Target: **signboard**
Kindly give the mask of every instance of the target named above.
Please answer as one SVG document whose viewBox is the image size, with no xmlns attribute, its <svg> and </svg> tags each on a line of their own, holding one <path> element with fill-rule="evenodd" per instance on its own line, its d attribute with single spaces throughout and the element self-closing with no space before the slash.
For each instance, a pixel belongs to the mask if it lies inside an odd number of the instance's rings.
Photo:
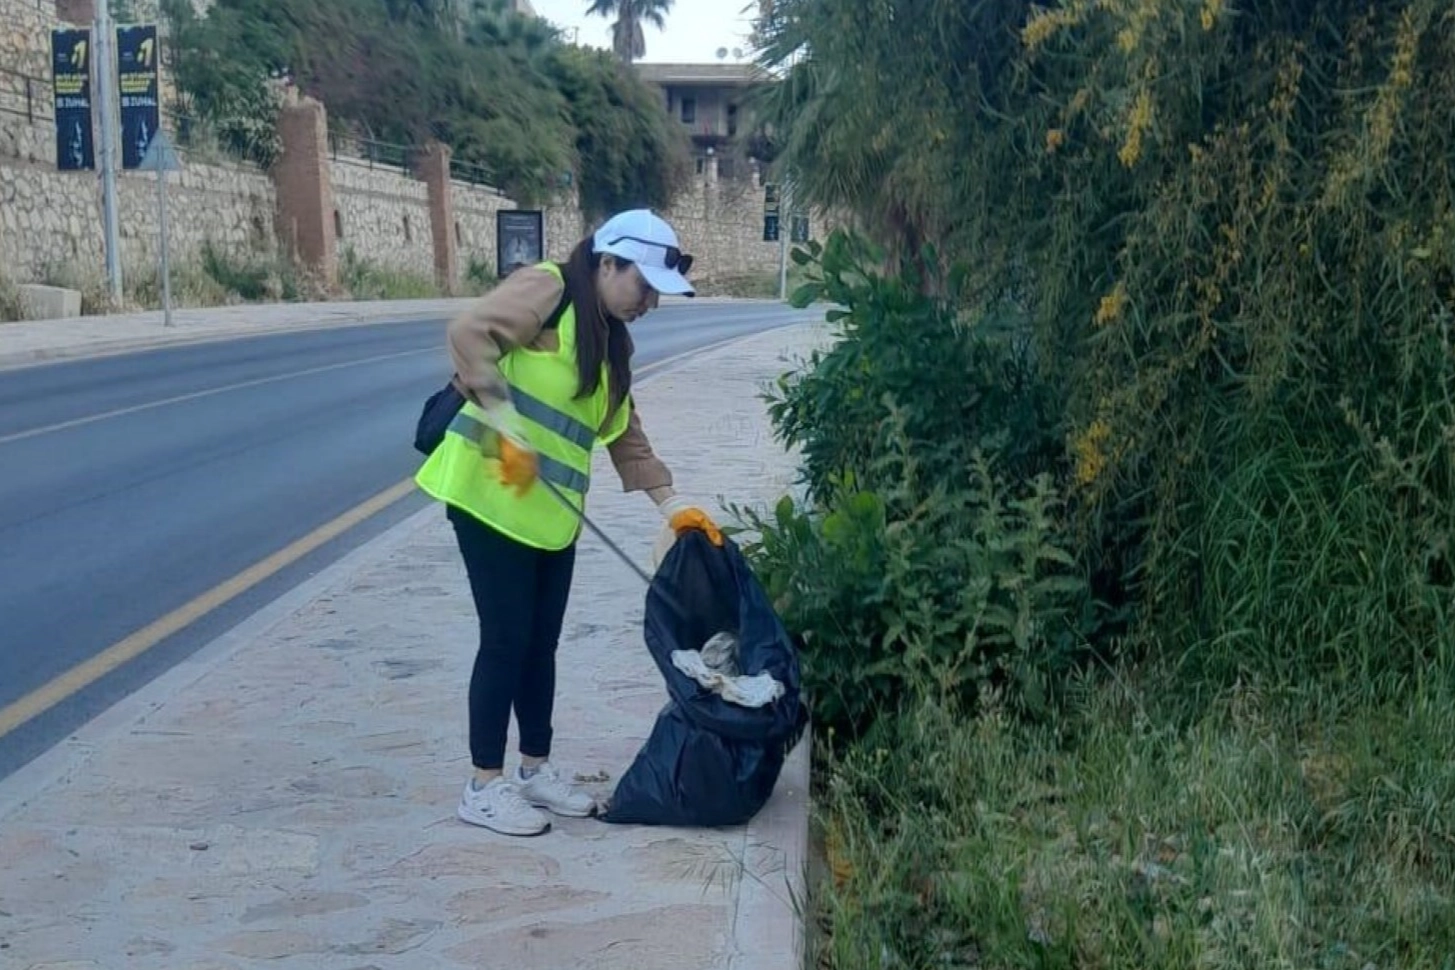
<svg viewBox="0 0 1455 970">
<path fill-rule="evenodd" d="M 155 24 L 117 28 L 118 87 L 120 100 L 122 167 L 128 170 L 139 168 L 148 146 L 160 125 L 160 108 L 157 30 Z"/>
<path fill-rule="evenodd" d="M 544 258 L 543 225 L 543 212 L 531 210 L 498 210 L 497 215 L 497 275 L 501 278 L 508 276 L 517 269 L 541 262 Z"/>
<path fill-rule="evenodd" d="M 791 226 L 791 242 L 798 244 L 804 244 L 809 242 L 811 238 L 809 216 L 795 213 L 792 217 Z"/>
<path fill-rule="evenodd" d="M 142 171 L 165 172 L 182 172 L 181 161 L 169 138 L 162 130 L 150 141 L 147 149 L 137 167 Z"/>
<path fill-rule="evenodd" d="M 90 75 L 91 48 L 89 28 L 52 30 L 52 41 L 54 117 L 56 144 L 56 164 L 59 171 L 93 170 L 95 166 Z"/>
</svg>

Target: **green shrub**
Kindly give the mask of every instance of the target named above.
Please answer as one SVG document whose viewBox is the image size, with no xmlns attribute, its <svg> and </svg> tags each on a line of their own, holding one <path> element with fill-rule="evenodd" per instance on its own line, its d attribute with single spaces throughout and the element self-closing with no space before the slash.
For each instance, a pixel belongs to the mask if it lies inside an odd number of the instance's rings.
<svg viewBox="0 0 1455 970">
<path fill-rule="evenodd" d="M 1298 428 L 1282 413 L 1256 424 L 1246 421 L 1188 490 L 1198 511 L 1176 552 L 1190 588 L 1180 594 L 1189 606 L 1178 624 L 1165 622 L 1180 648 L 1172 650 L 1188 690 L 1207 684 L 1210 691 L 1248 677 L 1270 684 L 1336 683 L 1354 695 L 1399 697 L 1432 669 L 1447 669 L 1455 650 L 1455 591 L 1450 572 L 1453 491 L 1429 487 L 1449 461 L 1437 448 L 1412 460 L 1396 461 L 1388 442 L 1362 441 L 1359 427 L 1321 428 L 1311 420 Z M 1445 409 L 1427 408 L 1430 423 L 1455 428 Z"/>
<path fill-rule="evenodd" d="M 916 273 L 864 295 L 831 278 L 805 294 L 846 308 L 851 332 L 780 388 L 779 427 L 802 449 L 809 506 L 768 524 L 760 568 L 807 639 L 807 667 L 834 721 L 863 722 L 863 684 L 896 706 L 860 739 L 818 763 L 833 884 L 819 894 L 825 967 L 1370 968 L 1450 969 L 1455 946 L 1455 841 L 1445 806 L 1455 799 L 1455 707 L 1455 125 L 1455 7 L 1444 0 L 1194 0 L 1022 0 L 859 5 L 830 0 L 776 0 L 761 26 L 772 61 L 790 70 L 774 120 L 795 199 L 853 214 Z M 1092 656 L 1115 657 L 1099 677 L 1079 677 L 1074 663 L 1045 664 L 1058 701 L 1048 721 L 1006 716 L 999 699 L 1026 708 L 1013 677 L 964 698 L 917 686 L 906 649 L 883 638 L 908 609 L 895 591 L 950 563 L 950 531 L 915 514 L 886 442 L 888 385 L 915 466 L 945 494 L 963 495 L 967 468 L 989 467 L 990 493 L 1023 497 L 1047 473 L 1061 501 L 1047 507 L 1047 544 L 1070 553 L 1092 594 L 1045 597 L 1038 613 L 1074 630 Z M 892 321 L 912 319 L 930 339 L 902 360 Z M 984 319 L 1009 319 L 1020 356 L 981 336 Z M 954 673 L 958 653 L 948 622 L 934 651 L 936 673 Z M 969 348 L 948 338 L 954 313 L 929 309 L 926 291 L 961 309 Z M 1024 583 L 1016 562 L 991 562 L 990 585 Z M 942 258 L 973 270 L 954 280 L 937 278 Z"/>
<path fill-rule="evenodd" d="M 478 295 L 486 293 L 498 283 L 495 273 L 494 268 L 476 255 L 470 255 L 463 276 L 464 287 L 467 292 Z"/>
<path fill-rule="evenodd" d="M 803 453 L 807 497 L 802 505 L 785 498 L 771 516 L 746 515 L 757 536 L 746 549 L 790 628 L 805 639 L 806 683 L 819 724 L 854 737 L 869 729 L 878 714 L 920 696 L 970 702 L 987 687 L 1004 687 L 1023 712 L 1043 716 L 1081 654 L 1095 617 L 1084 576 L 1070 553 L 1053 472 L 1059 442 L 1045 433 L 1038 388 L 1017 350 L 1013 331 L 963 324 L 944 299 L 928 296 L 912 276 L 875 274 L 867 268 L 881 255 L 842 232 L 798 259 L 821 269 L 798 295 L 799 303 L 821 296 L 839 308 L 828 314 L 841 331 L 834 346 L 781 380 L 769 403 L 777 434 Z"/>
<path fill-rule="evenodd" d="M 1021 482 L 1064 468 L 1053 408 L 1056 399 L 1037 378 L 1023 323 L 1008 306 L 968 322 L 956 308 L 956 277 L 929 281 L 908 267 L 901 273 L 885 272 L 885 251 L 841 229 L 825 243 L 794 251 L 794 262 L 805 267 L 807 281 L 792 296 L 796 306 L 822 300 L 839 339 L 829 351 L 814 353 L 799 371 L 783 377 L 768 404 L 780 440 L 801 450 L 809 498 L 819 500 L 848 474 L 870 490 L 899 480 L 903 465 L 875 459 L 902 446 L 906 460 L 925 483 L 955 488 L 969 484 L 972 454 L 983 451 L 1000 472 Z"/>
<path fill-rule="evenodd" d="M 247 302 L 291 302 L 300 299 L 300 286 L 297 273 L 291 263 L 285 260 L 259 258 L 239 259 L 217 250 L 210 242 L 204 245 L 201 262 L 204 272 L 224 290 Z"/>
<path fill-rule="evenodd" d="M 173 307 L 212 307 L 257 302 L 292 302 L 322 299 L 327 295 L 304 271 L 281 253 L 269 250 L 240 253 L 221 249 L 207 240 L 195 259 L 172 263 L 170 285 Z M 159 269 L 155 261 L 130 269 L 125 278 L 129 302 L 141 308 L 158 309 L 162 304 L 162 288 Z"/>
<path fill-rule="evenodd" d="M 1455 163 L 1455 8 L 1440 0 L 1278 2 L 1270 0 L 961 3 L 929 0 L 912 24 L 890 4 L 863 12 L 826 0 L 778 0 L 763 26 L 774 59 L 796 65 L 779 98 L 788 175 L 812 205 L 852 208 L 890 250 L 933 271 L 944 260 L 973 268 L 956 303 L 989 317 L 1013 293 L 1032 358 L 1037 416 L 1011 424 L 1039 458 L 1045 437 L 1060 439 L 1071 547 L 1099 597 L 1133 624 L 1135 648 L 1183 661 L 1184 688 L 1208 697 L 1243 678 L 1358 680 L 1368 670 L 1398 685 L 1449 646 L 1448 619 L 1455 610 L 1455 333 L 1455 201 L 1450 190 Z M 841 425 L 868 427 L 855 390 L 859 361 L 824 356 L 824 377 L 843 386 L 817 410 L 798 408 L 811 484 L 841 468 L 860 469 L 872 442 L 843 433 Z M 925 379 L 911 419 L 952 414 L 977 438 L 950 381 Z M 969 364 L 971 390 L 988 386 Z"/>
</svg>

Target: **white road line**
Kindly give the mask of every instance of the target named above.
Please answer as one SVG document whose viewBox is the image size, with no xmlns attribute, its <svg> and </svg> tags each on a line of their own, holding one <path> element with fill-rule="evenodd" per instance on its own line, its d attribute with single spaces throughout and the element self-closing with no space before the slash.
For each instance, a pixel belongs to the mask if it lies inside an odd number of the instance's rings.
<svg viewBox="0 0 1455 970">
<path fill-rule="evenodd" d="M 234 391 L 376 362 L 429 353 L 438 353 L 440 349 L 432 347 L 375 356 L 338 363 L 212 388 L 74 419 L 0 437 L 0 445 L 6 444 L 109 419 Z"/>
</svg>

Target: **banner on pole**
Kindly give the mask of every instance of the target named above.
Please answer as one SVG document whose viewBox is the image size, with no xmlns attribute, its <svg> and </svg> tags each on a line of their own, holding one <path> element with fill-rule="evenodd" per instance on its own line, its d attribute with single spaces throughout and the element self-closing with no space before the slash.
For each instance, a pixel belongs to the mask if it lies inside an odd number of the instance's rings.
<svg viewBox="0 0 1455 970">
<path fill-rule="evenodd" d="M 765 191 L 764 200 L 764 219 L 763 242 L 778 242 L 780 238 L 781 205 L 778 185 L 769 183 L 764 186 Z"/>
<path fill-rule="evenodd" d="M 95 162 L 90 74 L 91 66 L 90 30 L 85 27 L 52 30 L 54 120 L 56 143 L 56 164 L 59 171 L 94 170 Z"/>
<path fill-rule="evenodd" d="M 811 233 L 809 217 L 803 214 L 793 214 L 791 225 L 791 242 L 798 244 L 805 244 L 811 241 Z"/>
<path fill-rule="evenodd" d="M 160 125 L 160 105 L 157 30 L 155 24 L 117 28 L 117 62 L 121 125 L 122 167 L 127 170 L 137 169 Z"/>
</svg>

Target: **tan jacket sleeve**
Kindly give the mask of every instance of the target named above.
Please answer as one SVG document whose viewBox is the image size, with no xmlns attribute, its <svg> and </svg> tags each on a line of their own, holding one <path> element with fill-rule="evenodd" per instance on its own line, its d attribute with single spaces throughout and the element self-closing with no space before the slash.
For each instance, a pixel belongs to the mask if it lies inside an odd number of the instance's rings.
<svg viewBox="0 0 1455 970">
<path fill-rule="evenodd" d="M 564 285 L 548 271 L 526 266 L 511 275 L 449 323 L 447 330 L 448 347 L 463 393 L 476 404 L 483 406 L 506 399 L 508 391 L 498 365 L 502 356 L 515 347 L 528 346 L 536 339 L 560 300 Z"/>
<path fill-rule="evenodd" d="M 627 430 L 614 442 L 608 446 L 608 453 L 621 480 L 624 492 L 645 491 L 673 484 L 673 479 L 669 469 L 655 454 L 645 433 L 637 410 L 633 405 Z"/>
</svg>

